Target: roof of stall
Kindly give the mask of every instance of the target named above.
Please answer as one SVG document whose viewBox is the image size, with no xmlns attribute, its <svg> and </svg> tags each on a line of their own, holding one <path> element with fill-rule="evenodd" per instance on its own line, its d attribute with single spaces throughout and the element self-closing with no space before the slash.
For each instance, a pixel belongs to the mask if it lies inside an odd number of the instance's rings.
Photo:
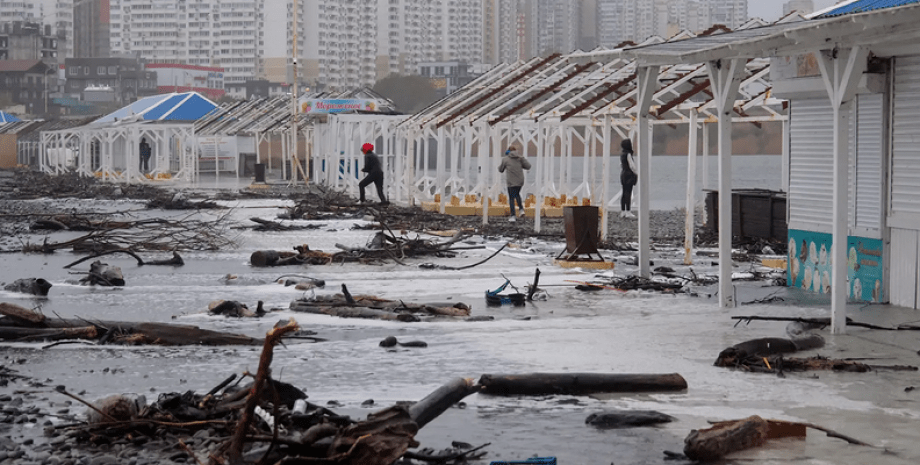
<svg viewBox="0 0 920 465">
<path fill-rule="evenodd" d="M 814 17 L 823 18 L 854 13 L 858 13 L 907 5 L 915 3 L 920 3 L 920 0 L 855 0 L 842 5 L 836 5 Z"/>
<path fill-rule="evenodd" d="M 699 63 L 728 58 L 757 58 L 795 55 L 816 49 L 823 44 L 832 44 L 836 47 L 872 46 L 875 56 L 891 56 L 902 49 L 895 49 L 920 38 L 920 28 L 915 27 L 920 18 L 920 2 L 899 6 L 879 7 L 866 12 L 838 13 L 833 16 L 822 15 L 819 19 L 800 21 L 781 20 L 776 24 L 715 35 L 608 51 L 597 51 L 576 54 L 580 61 L 593 60 L 608 60 L 618 58 L 636 60 L 642 65 L 668 65 L 682 63 Z M 855 2 L 844 6 L 839 11 L 860 3 Z"/>
<path fill-rule="evenodd" d="M 94 123 L 100 124 L 120 122 L 149 121 L 196 121 L 216 108 L 218 105 L 196 92 L 160 94 L 140 99 L 114 112 L 97 119 Z"/>
<path fill-rule="evenodd" d="M 260 98 L 226 103 L 216 108 L 205 116 L 196 121 L 195 128 L 196 134 L 203 135 L 226 134 L 249 134 L 289 129 L 292 113 L 292 100 L 290 96 L 278 96 L 280 97 Z M 300 99 L 371 99 L 380 103 L 380 111 L 374 113 L 391 114 L 395 108 L 391 100 L 368 88 L 343 92 L 318 92 L 301 95 Z M 298 127 L 303 128 L 325 118 L 326 114 L 317 114 L 299 113 L 298 118 Z"/>
<path fill-rule="evenodd" d="M 12 114 L 1 111 L 0 112 L 0 124 L 15 122 L 21 121 L 22 120 L 13 115 Z"/>
<path fill-rule="evenodd" d="M 99 117 L 97 116 L 65 117 L 60 119 L 46 120 L 27 120 L 8 123 L 0 125 L 0 134 L 16 134 L 19 141 L 36 141 L 40 140 L 40 132 L 76 128 L 87 124 Z"/>
<path fill-rule="evenodd" d="M 636 60 L 620 56 L 622 49 L 556 55 L 510 64 L 501 64 L 466 86 L 410 118 L 401 124 L 435 128 L 450 124 L 496 124 L 502 122 L 563 122 L 568 120 L 584 122 L 606 117 L 630 123 L 637 113 L 637 78 Z M 652 117 L 660 123 L 687 122 L 690 108 L 697 108 L 702 118 L 716 118 L 713 98 L 709 86 L 708 72 L 704 64 L 675 64 L 662 67 L 658 76 L 659 85 L 653 97 Z M 770 97 L 769 58 L 749 60 L 746 66 L 735 116 L 752 122 L 783 119 L 782 101 Z M 678 43 L 690 38 L 726 35 L 727 28 L 717 26 L 697 35 L 685 31 L 667 41 L 658 37 L 649 38 L 638 47 Z M 764 26 L 763 22 L 755 19 L 742 27 L 744 31 Z M 804 21 L 800 15 L 783 18 L 781 22 Z"/>
</svg>

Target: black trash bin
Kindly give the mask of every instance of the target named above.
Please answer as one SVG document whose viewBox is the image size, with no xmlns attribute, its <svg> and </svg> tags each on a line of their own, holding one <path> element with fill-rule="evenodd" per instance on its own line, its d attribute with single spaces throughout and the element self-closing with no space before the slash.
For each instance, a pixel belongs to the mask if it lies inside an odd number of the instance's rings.
<svg viewBox="0 0 920 465">
<path fill-rule="evenodd" d="M 255 163 L 254 168 L 255 177 L 254 181 L 260 183 L 266 183 L 265 170 L 266 165 L 263 163 Z"/>
</svg>

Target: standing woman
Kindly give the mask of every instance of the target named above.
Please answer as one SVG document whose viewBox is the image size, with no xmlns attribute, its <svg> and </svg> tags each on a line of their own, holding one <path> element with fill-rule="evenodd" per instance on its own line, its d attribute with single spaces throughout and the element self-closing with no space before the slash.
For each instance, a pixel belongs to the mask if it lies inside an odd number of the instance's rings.
<svg viewBox="0 0 920 465">
<path fill-rule="evenodd" d="M 621 170 L 620 179 L 622 187 L 621 208 L 620 218 L 635 218 L 635 215 L 631 213 L 631 196 L 633 188 L 637 183 L 638 177 L 637 173 L 638 169 L 633 150 L 632 144 L 630 139 L 624 139 L 621 143 L 622 152 L 620 157 L 621 161 Z"/>
<path fill-rule="evenodd" d="M 510 210 L 511 216 L 508 222 L 516 222 L 516 215 L 515 205 L 517 204 L 520 209 L 520 215 L 523 216 L 525 212 L 520 192 L 524 184 L 525 180 L 524 170 L 529 170 L 531 166 L 524 156 L 519 151 L 518 145 L 514 144 L 507 149 L 498 169 L 500 173 L 506 173 L 506 182 L 509 198 Z"/>
</svg>

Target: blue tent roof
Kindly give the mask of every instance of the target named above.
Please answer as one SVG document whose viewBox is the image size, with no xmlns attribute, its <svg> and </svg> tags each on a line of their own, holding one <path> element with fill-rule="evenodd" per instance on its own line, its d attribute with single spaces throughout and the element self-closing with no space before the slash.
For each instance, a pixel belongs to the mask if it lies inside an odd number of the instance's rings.
<svg viewBox="0 0 920 465">
<path fill-rule="evenodd" d="M 162 94 L 144 98 L 98 119 L 93 123 L 108 123 L 125 120 L 162 121 L 195 121 L 213 110 L 217 105 L 194 91 L 193 92 L 179 93 Z"/>
<path fill-rule="evenodd" d="M 16 117 L 11 114 L 1 111 L 0 112 L 0 124 L 1 124 L 9 122 L 16 122 L 21 121 L 20 119 Z"/>
<path fill-rule="evenodd" d="M 888 8 L 897 7 L 920 2 L 920 0 L 859 0 L 833 9 L 821 15 L 820 18 L 823 18 L 848 14 L 859 13 Z"/>
</svg>

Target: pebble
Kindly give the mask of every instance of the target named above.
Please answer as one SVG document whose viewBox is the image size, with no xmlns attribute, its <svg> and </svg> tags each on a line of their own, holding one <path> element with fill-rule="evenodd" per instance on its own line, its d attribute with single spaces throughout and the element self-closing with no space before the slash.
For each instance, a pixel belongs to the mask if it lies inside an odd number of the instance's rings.
<svg viewBox="0 0 920 465">
<path fill-rule="evenodd" d="M 111 465 L 118 464 L 119 460 L 114 456 L 103 454 L 105 455 L 100 455 L 95 457 L 90 460 L 89 465 Z"/>
</svg>

